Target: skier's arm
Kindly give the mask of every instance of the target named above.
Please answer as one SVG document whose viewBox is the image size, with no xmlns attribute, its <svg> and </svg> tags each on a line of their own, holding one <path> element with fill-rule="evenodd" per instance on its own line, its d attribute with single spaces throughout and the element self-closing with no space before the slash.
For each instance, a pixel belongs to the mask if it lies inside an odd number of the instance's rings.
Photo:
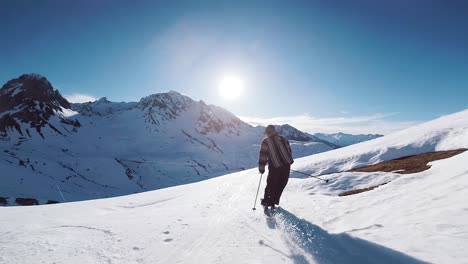
<svg viewBox="0 0 468 264">
<path fill-rule="evenodd" d="M 268 161 L 269 153 L 268 145 L 266 141 L 266 139 L 265 138 L 262 142 L 259 155 L 259 170 L 262 175 L 265 171 L 265 167 Z"/>
</svg>

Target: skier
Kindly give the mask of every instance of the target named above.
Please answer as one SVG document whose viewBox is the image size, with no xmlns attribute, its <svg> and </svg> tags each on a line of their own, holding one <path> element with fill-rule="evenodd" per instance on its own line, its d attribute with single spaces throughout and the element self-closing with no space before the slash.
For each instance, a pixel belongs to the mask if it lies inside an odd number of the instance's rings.
<svg viewBox="0 0 468 264">
<path fill-rule="evenodd" d="M 261 203 L 264 208 L 265 213 L 268 214 L 268 208 L 275 209 L 275 205 L 279 205 L 281 195 L 288 181 L 290 172 L 290 167 L 293 162 L 292 153 L 289 142 L 286 138 L 278 134 L 274 126 L 272 125 L 268 125 L 265 130 L 265 137 L 262 142 L 259 155 L 259 171 L 262 175 L 264 173 L 266 164 L 268 163 L 269 169 L 267 181 L 267 185 L 265 189 L 264 197 L 261 201 Z"/>
</svg>

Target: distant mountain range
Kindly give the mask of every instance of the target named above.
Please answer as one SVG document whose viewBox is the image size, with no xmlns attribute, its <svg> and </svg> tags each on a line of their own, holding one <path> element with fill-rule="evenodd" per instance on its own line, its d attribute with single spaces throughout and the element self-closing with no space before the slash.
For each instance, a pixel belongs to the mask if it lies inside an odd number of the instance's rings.
<svg viewBox="0 0 468 264">
<path fill-rule="evenodd" d="M 341 133 L 326 134 L 322 133 L 318 133 L 314 134 L 314 136 L 319 139 L 329 142 L 335 145 L 343 147 L 363 142 L 371 140 L 376 138 L 383 137 L 383 135 L 377 134 L 362 134 L 356 135 Z"/>
<path fill-rule="evenodd" d="M 223 108 L 197 101 L 173 91 L 148 96 L 137 102 L 112 102 L 104 98 L 89 103 L 69 103 L 52 85 L 45 77 L 35 74 L 26 74 L 7 82 L 0 90 L 0 168 L 1 172 L 0 199 L 14 205 L 17 198 L 31 198 L 30 203 L 40 203 L 81 200 L 122 195 L 198 181 L 255 166 L 258 159 L 259 145 L 263 137 L 264 127 L 253 127 Z M 277 130 L 290 140 L 295 158 L 302 157 L 338 148 L 338 144 L 298 130 L 290 125 L 279 125 Z"/>
<path fill-rule="evenodd" d="M 26 74 L 7 82 L 0 90 L 0 182 L 0 200 L 14 205 L 17 198 L 30 198 L 38 203 L 62 201 L 72 201 L 121 195 L 172 186 L 196 181 L 256 166 L 260 142 L 263 137 L 264 128 L 251 126 L 223 108 L 197 101 L 173 91 L 147 96 L 138 102 L 124 103 L 109 102 L 105 97 L 93 102 L 78 104 L 69 103 L 52 85 L 45 77 L 35 74 Z M 295 158 L 335 149 L 335 145 L 308 135 L 290 126 L 279 126 L 279 130 L 290 138 Z"/>
</svg>

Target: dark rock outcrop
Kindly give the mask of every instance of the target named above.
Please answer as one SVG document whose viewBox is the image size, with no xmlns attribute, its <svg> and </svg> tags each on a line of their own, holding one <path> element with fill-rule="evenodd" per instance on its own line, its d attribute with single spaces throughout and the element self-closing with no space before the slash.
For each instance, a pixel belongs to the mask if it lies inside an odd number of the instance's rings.
<svg viewBox="0 0 468 264">
<path fill-rule="evenodd" d="M 16 198 L 15 201 L 18 205 L 27 206 L 35 205 L 39 205 L 39 203 L 37 199 L 29 198 Z"/>
<path fill-rule="evenodd" d="M 23 74 L 18 78 L 8 81 L 0 90 L 0 137 L 6 137 L 9 129 L 15 130 L 22 135 L 26 132 L 21 129 L 21 123 L 25 123 L 28 127 L 33 128 L 43 137 L 42 128 L 48 127 L 60 134 L 62 133 L 56 127 L 49 123 L 49 119 L 58 112 L 62 112 L 65 109 L 70 109 L 70 104 L 58 91 L 54 89 L 50 83 L 45 77 L 35 74 Z M 64 124 L 71 124 L 76 127 L 80 127 L 79 122 L 60 117 Z"/>
</svg>

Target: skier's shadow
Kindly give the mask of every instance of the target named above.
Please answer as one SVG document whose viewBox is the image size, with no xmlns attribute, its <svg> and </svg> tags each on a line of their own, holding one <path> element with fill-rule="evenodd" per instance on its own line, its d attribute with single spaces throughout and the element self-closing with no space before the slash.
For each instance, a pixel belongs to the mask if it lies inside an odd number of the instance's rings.
<svg viewBox="0 0 468 264">
<path fill-rule="evenodd" d="M 397 263 L 414 264 L 427 263 L 400 252 L 359 238 L 353 237 L 345 233 L 337 234 L 331 234 L 319 227 L 303 219 L 300 219 L 286 210 L 278 208 L 276 218 L 278 227 L 285 231 L 286 235 L 292 240 L 291 247 L 299 247 L 312 256 L 316 263 L 324 264 L 331 263 L 347 263 L 372 264 L 377 263 L 382 264 L 389 263 L 393 264 Z"/>
</svg>

